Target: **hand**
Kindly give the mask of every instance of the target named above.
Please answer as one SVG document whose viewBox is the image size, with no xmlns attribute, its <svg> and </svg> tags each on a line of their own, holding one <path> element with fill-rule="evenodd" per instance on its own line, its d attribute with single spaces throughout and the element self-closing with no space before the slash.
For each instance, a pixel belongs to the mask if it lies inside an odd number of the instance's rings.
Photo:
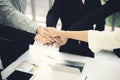
<svg viewBox="0 0 120 80">
<path fill-rule="evenodd" d="M 59 35 L 60 31 L 55 28 L 51 27 L 48 27 L 44 29 L 47 31 L 46 34 L 51 36 L 54 37 L 60 36 Z"/>
<path fill-rule="evenodd" d="M 57 30 L 54 28 L 49 28 L 51 27 L 44 28 L 46 27 L 41 27 L 37 29 L 37 33 L 38 33 L 47 38 L 50 39 L 55 42 L 57 42 L 61 41 L 51 36 L 50 32 L 49 34 L 50 30 L 53 30 L 51 29 Z M 50 29 L 49 31 L 48 33 L 48 29 Z"/>
<path fill-rule="evenodd" d="M 40 42 L 44 44 L 50 44 L 55 43 L 53 42 L 55 41 L 50 38 L 46 38 L 46 37 L 39 34 L 36 34 L 35 39 L 34 37 L 35 40 Z"/>
<path fill-rule="evenodd" d="M 45 28 L 46 27 L 40 27 L 37 29 L 37 33 L 43 35 L 41 36 L 49 37 L 50 39 L 50 35 L 46 33 L 48 33 Z"/>
<path fill-rule="evenodd" d="M 62 46 L 66 44 L 68 39 L 68 38 L 63 37 L 59 37 L 61 42 L 58 42 L 56 45 L 57 48 Z"/>
<path fill-rule="evenodd" d="M 67 42 L 68 39 L 64 37 L 60 37 L 60 35 L 59 35 L 60 31 L 55 28 L 51 28 L 51 27 L 45 28 L 46 31 L 47 31 L 47 34 L 49 34 L 50 36 L 54 37 L 55 39 L 58 40 L 56 41 L 57 42 L 56 47 L 59 47 L 65 45 Z M 58 42 L 57 41 L 58 41 Z"/>
</svg>

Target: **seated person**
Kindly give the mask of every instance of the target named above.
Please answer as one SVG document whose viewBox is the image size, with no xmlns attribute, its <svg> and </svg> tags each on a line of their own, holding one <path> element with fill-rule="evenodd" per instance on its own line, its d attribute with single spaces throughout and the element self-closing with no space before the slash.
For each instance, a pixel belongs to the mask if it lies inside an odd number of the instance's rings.
<svg viewBox="0 0 120 80">
<path fill-rule="evenodd" d="M 100 0 L 85 0 L 84 5 L 82 1 L 83 0 L 55 0 L 52 7 L 49 11 L 47 15 L 46 22 L 47 26 L 50 27 L 56 27 L 59 17 L 62 23 L 62 30 L 69 30 L 72 25 L 72 24 L 81 19 L 90 12 L 95 10 L 101 6 Z M 87 56 L 94 57 L 94 55 L 89 48 L 88 49 L 87 43 L 83 42 L 80 43 L 80 45 L 78 40 L 69 39 L 65 45 L 60 47 L 59 51 L 63 52 L 67 52 L 75 54 Z M 104 30 L 104 19 L 96 23 L 96 28 L 94 29 L 99 30 Z M 93 29 L 93 25 L 91 25 L 82 27 L 81 28 L 80 30 L 86 30 Z"/>
</svg>

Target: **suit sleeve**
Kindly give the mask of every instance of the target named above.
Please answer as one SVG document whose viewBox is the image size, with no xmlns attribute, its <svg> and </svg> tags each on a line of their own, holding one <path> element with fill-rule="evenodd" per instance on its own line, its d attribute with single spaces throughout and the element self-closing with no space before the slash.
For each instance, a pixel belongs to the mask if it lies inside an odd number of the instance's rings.
<svg viewBox="0 0 120 80">
<path fill-rule="evenodd" d="M 104 30 L 105 24 L 105 18 L 103 17 L 104 18 L 100 20 L 95 23 L 96 25 L 95 30 L 99 30 L 100 31 Z M 98 8 L 102 6 L 101 1 L 102 0 L 96 0 L 97 2 L 96 8 Z"/>
<path fill-rule="evenodd" d="M 33 44 L 34 40 L 35 34 L 30 33 L 25 31 L 19 30 L 8 26 L 0 25 L 0 38 L 4 38 L 16 41 L 16 42 L 28 44 Z"/>
<path fill-rule="evenodd" d="M 82 19 L 79 21 L 78 21 L 72 25 L 70 29 L 68 30 L 79 30 L 77 31 L 81 30 L 82 27 L 92 25 L 103 19 L 116 12 L 120 10 L 119 6 L 120 7 L 119 2 L 120 4 L 120 1 L 118 0 L 109 0 L 106 4 L 102 6 L 95 10 L 96 11 L 91 12 Z"/>
<path fill-rule="evenodd" d="M 0 0 L 0 13 L 2 13 L 2 15 L 5 21 L 8 21 L 4 23 L 11 23 L 11 24 L 16 26 L 12 26 L 12 27 L 23 30 L 28 31 L 26 32 L 36 33 L 36 31 L 39 26 L 37 23 L 31 20 L 27 17 L 26 16 L 26 15 L 17 10 L 12 4 L 11 0 Z"/>
<path fill-rule="evenodd" d="M 56 27 L 57 21 L 58 23 L 59 15 L 59 4 L 58 0 L 55 0 L 52 7 L 48 12 L 46 19 L 46 25 L 52 27 Z"/>
</svg>

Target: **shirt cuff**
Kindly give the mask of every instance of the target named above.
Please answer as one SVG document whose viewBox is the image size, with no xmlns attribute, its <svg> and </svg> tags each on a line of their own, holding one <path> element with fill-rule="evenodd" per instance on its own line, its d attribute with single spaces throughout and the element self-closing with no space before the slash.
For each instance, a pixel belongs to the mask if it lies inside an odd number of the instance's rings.
<svg viewBox="0 0 120 80">
<path fill-rule="evenodd" d="M 98 53 L 101 49 L 99 46 L 100 43 L 97 41 L 99 37 L 98 38 L 99 32 L 100 31 L 89 30 L 88 33 L 88 40 L 89 48 L 93 51 L 91 52 Z"/>
</svg>

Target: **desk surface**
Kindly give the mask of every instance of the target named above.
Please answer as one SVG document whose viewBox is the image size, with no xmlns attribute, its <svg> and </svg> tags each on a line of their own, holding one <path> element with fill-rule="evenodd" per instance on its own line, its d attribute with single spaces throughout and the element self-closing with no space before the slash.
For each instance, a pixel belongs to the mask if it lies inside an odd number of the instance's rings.
<svg viewBox="0 0 120 80">
<path fill-rule="evenodd" d="M 107 80 L 105 79 L 109 80 L 119 80 L 120 78 L 118 75 L 119 73 L 120 75 L 120 69 L 119 71 L 120 64 L 119 66 L 120 60 L 115 54 L 108 52 L 102 52 L 95 54 L 95 58 L 86 57 L 82 56 L 75 55 L 63 53 L 58 52 L 58 49 L 57 49 L 53 47 L 45 47 L 41 46 L 38 42 L 34 42 L 36 43 L 32 46 L 30 46 L 30 49 L 26 52 L 14 62 L 3 71 L 2 70 L 2 75 L 3 79 L 9 76 L 16 68 L 16 66 L 18 66 L 21 62 L 25 60 L 30 62 L 31 63 L 42 65 L 40 69 L 37 70 L 36 74 L 39 75 L 43 75 L 40 77 L 39 78 L 43 80 L 43 79 L 46 80 L 56 80 L 52 78 L 51 79 L 51 75 L 50 71 L 51 69 L 44 64 L 49 63 L 53 62 L 51 63 L 53 63 L 60 60 L 70 60 L 79 62 L 83 62 L 86 63 L 85 66 L 82 76 L 84 78 L 86 75 L 90 77 L 86 80 Z M 72 76 L 70 77 L 64 77 L 68 75 L 68 74 L 65 74 L 62 80 L 68 80 L 66 79 L 73 80 L 78 80 L 78 75 L 69 74 L 69 76 Z M 109 79 L 107 78 L 108 76 L 112 76 L 114 77 L 112 78 L 116 77 L 116 79 L 112 79 L 111 77 Z M 104 72 L 104 75 L 103 75 L 105 78 L 104 77 L 103 79 L 101 75 L 103 74 Z M 101 78 L 97 79 L 96 77 L 101 77 Z M 109 71 L 110 69 L 111 71 L 111 72 Z M 83 78 L 79 79 L 82 80 L 82 79 Z M 63 73 L 58 73 L 61 74 Z M 92 76 L 91 74 L 92 72 Z M 42 68 L 44 69 L 41 69 Z"/>
</svg>

